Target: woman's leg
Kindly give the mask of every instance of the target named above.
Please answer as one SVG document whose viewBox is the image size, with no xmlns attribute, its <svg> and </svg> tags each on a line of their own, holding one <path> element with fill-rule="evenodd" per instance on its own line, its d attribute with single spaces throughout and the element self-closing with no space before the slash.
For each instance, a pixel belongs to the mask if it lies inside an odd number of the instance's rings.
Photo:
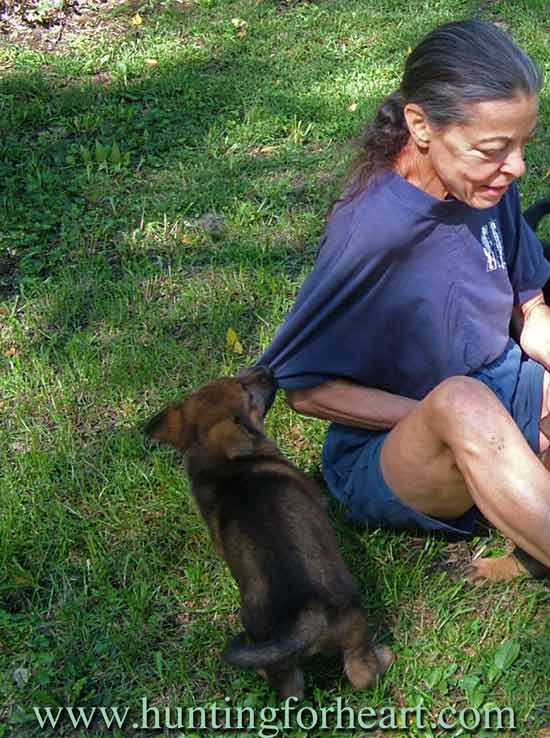
<svg viewBox="0 0 550 738">
<path fill-rule="evenodd" d="M 547 371 L 544 372 L 543 387 L 543 399 L 541 411 L 541 431 L 539 435 L 540 451 L 542 457 L 550 448 L 550 373 Z M 549 469 L 549 464 L 545 464 Z"/>
<path fill-rule="evenodd" d="M 487 519 L 525 551 L 546 566 L 550 566 L 550 474 L 529 447 L 512 418 L 491 390 L 475 379 L 464 377 L 453 377 L 440 384 L 401 421 L 391 431 L 382 447 L 381 465 L 384 478 L 397 496 L 412 507 L 428 515 L 441 518 L 457 518 L 475 504 Z"/>
</svg>

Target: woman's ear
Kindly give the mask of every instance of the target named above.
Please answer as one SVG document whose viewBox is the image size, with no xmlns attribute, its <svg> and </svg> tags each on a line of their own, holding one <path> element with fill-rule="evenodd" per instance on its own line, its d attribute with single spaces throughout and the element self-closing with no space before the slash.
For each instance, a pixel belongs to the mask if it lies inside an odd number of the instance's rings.
<svg viewBox="0 0 550 738">
<path fill-rule="evenodd" d="M 404 108 L 404 116 L 411 136 L 419 148 L 426 150 L 429 146 L 432 134 L 432 128 L 425 112 L 421 106 L 413 103 L 407 103 Z"/>
</svg>

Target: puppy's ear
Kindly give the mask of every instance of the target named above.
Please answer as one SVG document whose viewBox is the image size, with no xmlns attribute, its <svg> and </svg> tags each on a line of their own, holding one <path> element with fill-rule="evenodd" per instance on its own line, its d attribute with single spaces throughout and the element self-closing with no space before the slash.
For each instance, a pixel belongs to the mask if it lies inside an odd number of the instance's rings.
<svg viewBox="0 0 550 738">
<path fill-rule="evenodd" d="M 177 449 L 181 452 L 185 452 L 191 443 L 192 437 L 190 427 L 184 422 L 184 403 L 182 402 L 169 406 L 152 418 L 147 424 L 144 430 L 147 435 L 154 439 L 167 443 Z"/>
<path fill-rule="evenodd" d="M 208 443 L 210 450 L 225 458 L 231 459 L 252 454 L 254 449 L 253 440 L 246 431 L 241 428 L 231 419 L 225 419 L 212 427 L 208 433 Z"/>
</svg>

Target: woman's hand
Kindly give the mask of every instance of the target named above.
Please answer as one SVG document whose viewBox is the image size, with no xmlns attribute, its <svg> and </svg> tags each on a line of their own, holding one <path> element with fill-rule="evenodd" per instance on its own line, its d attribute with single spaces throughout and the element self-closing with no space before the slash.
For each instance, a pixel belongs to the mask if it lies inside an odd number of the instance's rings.
<svg viewBox="0 0 550 738">
<path fill-rule="evenodd" d="M 543 294 L 540 292 L 526 302 L 514 308 L 513 319 L 513 325 L 519 337 L 520 346 L 527 355 L 544 365 L 546 369 L 550 371 L 550 307 L 545 304 Z"/>
</svg>

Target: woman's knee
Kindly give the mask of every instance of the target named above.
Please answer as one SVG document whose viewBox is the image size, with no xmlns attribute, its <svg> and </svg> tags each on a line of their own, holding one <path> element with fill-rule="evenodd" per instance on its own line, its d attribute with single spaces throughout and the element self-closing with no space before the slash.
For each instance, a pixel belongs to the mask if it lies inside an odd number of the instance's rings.
<svg viewBox="0 0 550 738">
<path fill-rule="evenodd" d="M 465 376 L 454 376 L 443 381 L 428 395 L 426 399 L 435 421 L 440 421 L 446 423 L 460 422 L 462 426 L 471 424 L 475 427 L 482 426 L 485 418 L 491 422 L 497 416 L 502 414 L 504 407 L 492 391 L 477 379 Z"/>
</svg>

